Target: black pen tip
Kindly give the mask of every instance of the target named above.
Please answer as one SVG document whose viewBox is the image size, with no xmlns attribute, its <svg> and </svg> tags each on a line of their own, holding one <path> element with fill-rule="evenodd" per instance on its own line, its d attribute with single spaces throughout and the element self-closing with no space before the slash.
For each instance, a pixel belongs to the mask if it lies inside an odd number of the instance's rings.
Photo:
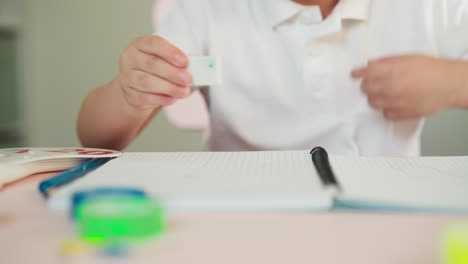
<svg viewBox="0 0 468 264">
<path fill-rule="evenodd" d="M 315 147 L 311 150 L 310 154 L 311 154 L 317 151 L 325 151 L 325 149 L 321 147 L 317 146 L 319 147 Z"/>
</svg>

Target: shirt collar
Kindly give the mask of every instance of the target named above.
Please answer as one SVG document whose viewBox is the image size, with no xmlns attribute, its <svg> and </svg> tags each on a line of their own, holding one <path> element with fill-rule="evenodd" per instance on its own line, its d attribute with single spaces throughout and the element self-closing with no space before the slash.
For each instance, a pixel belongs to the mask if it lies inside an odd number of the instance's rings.
<svg viewBox="0 0 468 264">
<path fill-rule="evenodd" d="M 370 13 L 371 3 L 372 0 L 340 0 L 341 8 L 341 16 L 342 20 L 348 20 L 367 21 L 369 18 Z"/>
<path fill-rule="evenodd" d="M 291 0 L 264 0 L 264 4 L 266 9 L 267 9 L 270 21 L 272 27 L 276 27 L 287 22 L 291 22 L 298 13 L 306 7 L 300 5 L 296 3 Z"/>
<path fill-rule="evenodd" d="M 270 23 L 273 28 L 275 28 L 283 24 L 290 22 L 294 22 L 295 18 L 297 18 L 299 13 L 303 10 L 313 8 L 318 8 L 318 6 L 304 6 L 296 3 L 291 0 L 264 0 L 268 14 L 270 17 Z M 333 12 L 339 12 L 340 14 L 341 20 L 348 20 L 367 21 L 369 17 L 370 5 L 371 0 L 340 0 L 340 1 Z"/>
</svg>

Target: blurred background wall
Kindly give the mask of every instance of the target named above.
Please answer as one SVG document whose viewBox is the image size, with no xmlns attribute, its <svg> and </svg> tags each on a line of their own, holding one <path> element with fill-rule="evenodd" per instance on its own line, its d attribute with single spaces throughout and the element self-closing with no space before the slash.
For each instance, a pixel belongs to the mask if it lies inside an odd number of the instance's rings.
<svg viewBox="0 0 468 264">
<path fill-rule="evenodd" d="M 75 124 L 81 101 L 91 89 L 112 79 L 117 73 L 117 66 L 120 52 L 137 36 L 152 33 L 151 10 L 154 0 L 78 0 L 0 0 L 0 147 L 25 145 L 34 146 L 75 146 L 79 144 L 75 132 Z M 451 110 L 438 114 L 428 120 L 423 139 L 423 154 L 428 155 L 468 155 L 468 111 Z M 163 115 L 159 115 L 129 149 L 133 151 L 194 151 L 203 149 L 201 133 L 176 129 L 168 123 Z"/>
<path fill-rule="evenodd" d="M 18 40 L 18 35 L 21 13 L 21 3 L 13 0 L 0 0 L 0 148 L 13 146 L 22 144 L 21 129 L 21 119 L 19 103 L 20 98 L 19 91 L 20 86 L 18 72 L 18 59 L 17 52 L 19 43 Z"/>
</svg>

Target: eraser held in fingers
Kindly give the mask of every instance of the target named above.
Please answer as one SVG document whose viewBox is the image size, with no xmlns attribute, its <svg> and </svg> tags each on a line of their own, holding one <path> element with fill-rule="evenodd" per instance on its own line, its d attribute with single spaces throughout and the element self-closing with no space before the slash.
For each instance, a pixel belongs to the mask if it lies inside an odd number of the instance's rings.
<svg viewBox="0 0 468 264">
<path fill-rule="evenodd" d="M 222 82 L 222 66 L 220 57 L 204 56 L 189 56 L 189 62 L 187 70 L 192 76 L 192 87 L 205 86 L 220 85 Z"/>
</svg>

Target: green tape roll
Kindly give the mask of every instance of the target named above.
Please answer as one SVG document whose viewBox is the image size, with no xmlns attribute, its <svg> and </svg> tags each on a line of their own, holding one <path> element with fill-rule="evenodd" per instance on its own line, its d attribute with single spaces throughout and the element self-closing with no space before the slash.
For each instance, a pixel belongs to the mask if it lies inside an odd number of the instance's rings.
<svg viewBox="0 0 468 264">
<path fill-rule="evenodd" d="M 77 223 L 78 233 L 83 240 L 93 243 L 99 243 L 111 241 L 133 241 L 142 240 L 154 237 L 163 232 L 165 228 L 164 214 L 162 209 L 154 200 L 129 197 L 109 197 L 107 198 L 93 199 L 81 206 L 80 211 L 81 217 Z"/>
<path fill-rule="evenodd" d="M 445 230 L 444 237 L 443 245 L 444 249 L 444 264 L 468 264 L 468 222 L 464 223 L 460 223 L 450 226 Z"/>
</svg>

